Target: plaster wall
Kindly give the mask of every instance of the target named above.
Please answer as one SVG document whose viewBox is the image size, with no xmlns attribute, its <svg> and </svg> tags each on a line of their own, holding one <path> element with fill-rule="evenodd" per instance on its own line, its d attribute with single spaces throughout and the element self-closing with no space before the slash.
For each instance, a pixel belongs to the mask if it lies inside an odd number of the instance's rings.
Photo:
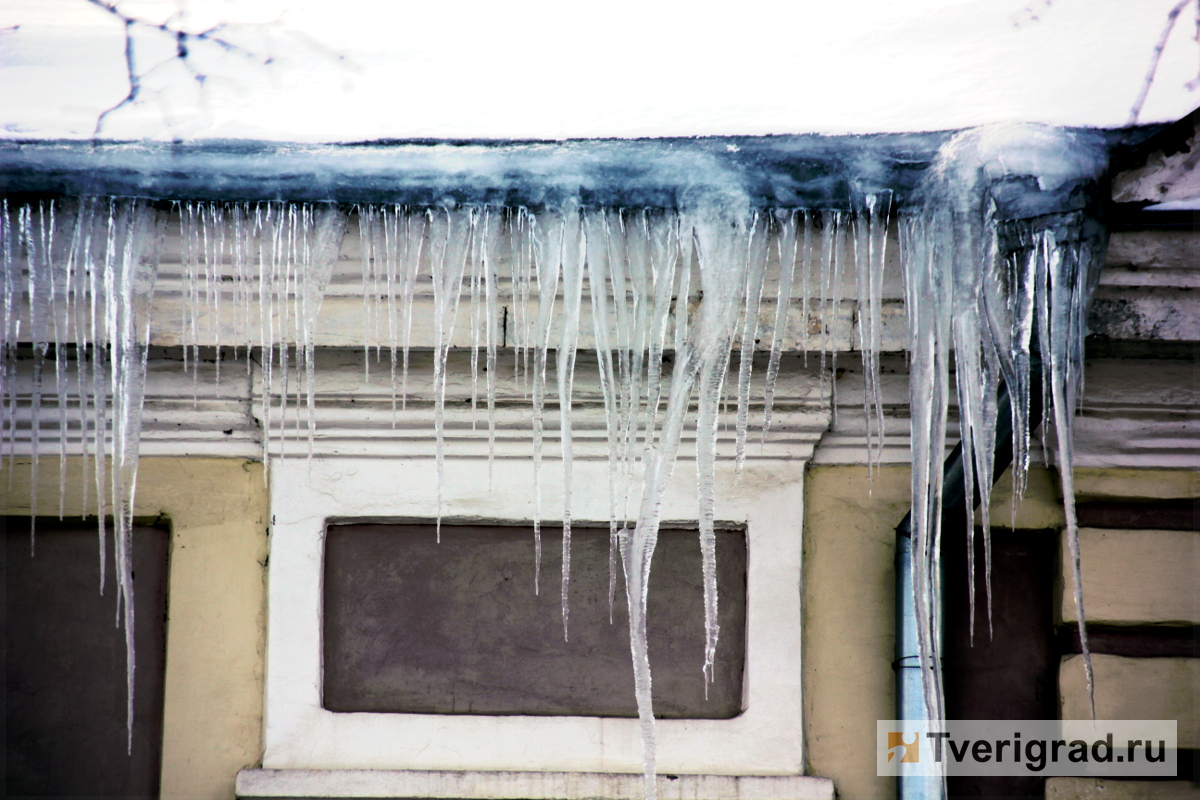
<svg viewBox="0 0 1200 800">
<path fill-rule="evenodd" d="M 172 532 L 170 603 L 162 792 L 164 797 L 230 797 L 236 770 L 261 762 L 265 605 L 264 564 L 266 559 L 268 506 L 261 464 L 235 459 L 187 458 L 142 458 L 137 516 L 170 518 Z M 833 778 L 841 797 L 893 797 L 894 782 L 874 775 L 874 721 L 893 714 L 894 583 L 893 528 L 909 507 L 908 467 L 881 467 L 870 482 L 865 466 L 820 466 L 809 469 L 805 481 L 803 663 L 806 772 Z M 1179 711 L 1193 703 L 1198 691 L 1194 660 L 1156 659 L 1149 663 L 1098 656 L 1098 699 L 1111 708 L 1101 716 L 1131 714 L 1137 697 L 1111 688 L 1136 684 L 1163 687 L 1164 709 L 1136 708 L 1137 716 Z M 1079 470 L 1081 497 L 1179 497 L 1195 493 L 1196 475 L 1185 471 Z M 1037 469 L 1031 474 L 1030 493 L 1015 513 L 1017 527 L 1045 527 L 1061 520 L 1054 473 Z M 18 458 L 3 505 L 4 513 L 29 514 L 30 462 Z M 58 514 L 58 459 L 43 457 L 39 474 L 39 514 Z M 82 459 L 69 457 L 65 514 L 82 515 Z M 1063 714 L 1071 716 L 1083 696 L 1069 658 L 1062 670 Z M 1003 480 L 999 487 L 992 521 L 1013 524 Z M 1181 718 L 1181 742 L 1196 741 L 1194 712 Z"/>
<path fill-rule="evenodd" d="M 1089 622 L 1131 627 L 1196 625 L 1200 617 L 1200 594 L 1195 577 L 1200 556 L 1200 533 L 1189 531 L 1084 529 L 1080 538 L 1086 616 Z M 1094 654 L 1096 717 L 1111 719 L 1177 719 L 1180 748 L 1200 748 L 1200 720 L 1197 716 L 1197 700 L 1200 696 L 1200 658 L 1141 658 Z M 1154 501 L 1200 497 L 1200 472 L 1187 470 L 1079 469 L 1076 473 L 1077 500 L 1086 501 Z M 1074 778 L 1054 778 L 1047 780 L 1047 798 L 1123 798 L 1196 797 L 1200 792 L 1193 783 L 1160 781 L 1120 781 Z M 1091 713 L 1081 655 L 1065 656 L 1059 669 L 1059 693 L 1062 718 L 1087 718 Z M 1067 564 L 1063 563 L 1061 620 L 1075 621 Z"/>
<path fill-rule="evenodd" d="M 1188 781 L 1124 781 L 1089 778 L 1077 778 L 1060 777 L 1047 779 L 1046 800 L 1195 800 L 1200 797 L 1200 787 Z"/>
<path fill-rule="evenodd" d="M 804 631 L 803 648 L 806 746 L 808 773 L 833 778 L 840 798 L 894 797 L 895 779 L 876 776 L 875 721 L 895 717 L 895 674 L 891 665 L 895 657 L 895 528 L 911 506 L 910 469 L 906 466 L 883 466 L 871 478 L 866 465 L 814 466 L 807 471 L 804 546 Z M 1062 526 L 1062 509 L 1056 493 L 1057 477 L 1050 469 L 1031 469 L 1025 498 L 1014 506 L 1011 495 L 1011 471 L 1001 477 L 993 497 L 992 524 L 1033 530 Z"/>
<path fill-rule="evenodd" d="M 162 771 L 160 793 L 162 798 L 231 798 L 238 769 L 260 763 L 262 752 L 262 716 L 266 610 L 265 569 L 267 549 L 268 504 L 262 464 L 238 459 L 194 458 L 143 458 L 140 462 L 135 516 L 169 519 L 171 531 Z M 30 514 L 32 465 L 29 459 L 16 459 L 9 484 L 4 482 L 3 514 Z M 59 459 L 41 458 L 38 473 L 38 515 L 59 514 Z M 93 511 L 83 506 L 83 459 L 69 456 L 64 511 L 66 516 L 81 516 Z"/>
<path fill-rule="evenodd" d="M 1149 624 L 1200 625 L 1200 586 L 1195 578 L 1200 572 L 1200 535 L 1191 531 L 1118 530 L 1085 528 L 1080 530 L 1080 543 L 1086 616 L 1089 623 L 1128 625 Z M 1060 614 L 1064 622 L 1077 619 L 1070 593 L 1064 590 Z M 1072 579 L 1064 562 L 1063 586 L 1070 587 Z"/>
<path fill-rule="evenodd" d="M 1120 468 L 1101 469 L 1093 468 L 1076 468 L 1075 473 L 1076 499 L 1081 502 L 1092 500 L 1127 500 L 1134 497 L 1143 500 L 1161 500 L 1187 498 L 1200 498 L 1200 471 L 1194 469 L 1142 469 Z"/>
<path fill-rule="evenodd" d="M 858 466 L 811 467 L 806 485 L 803 670 L 805 693 L 805 729 L 809 772 L 833 778 L 840 798 L 894 797 L 895 779 L 876 776 L 875 720 L 895 718 L 894 674 L 891 668 L 895 643 L 894 598 L 894 528 L 906 512 L 910 499 L 908 467 L 885 467 L 878 469 L 869 493 L 867 467 Z"/>
<path fill-rule="evenodd" d="M 1197 699 L 1200 695 L 1200 659 L 1182 658 L 1133 658 L 1110 655 L 1092 654 L 1095 680 L 1096 718 L 1101 719 L 1176 719 L 1178 724 L 1177 732 L 1179 748 L 1194 749 L 1200 747 L 1200 719 L 1196 712 Z M 1081 656 L 1073 655 L 1064 659 L 1060 668 L 1059 687 L 1063 719 L 1088 719 L 1091 715 Z"/>
</svg>

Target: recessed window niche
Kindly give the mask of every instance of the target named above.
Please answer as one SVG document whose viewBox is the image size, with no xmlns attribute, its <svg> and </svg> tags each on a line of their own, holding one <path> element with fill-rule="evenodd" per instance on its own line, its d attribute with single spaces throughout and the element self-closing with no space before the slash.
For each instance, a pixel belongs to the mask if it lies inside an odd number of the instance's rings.
<svg viewBox="0 0 1200 800">
<path fill-rule="evenodd" d="M 609 527 L 573 527 L 569 604 L 569 638 L 564 638 L 561 607 L 561 527 L 543 527 L 540 584 L 535 592 L 534 528 L 520 525 L 442 525 L 439 543 L 434 524 L 341 524 L 329 524 L 325 533 L 323 619 L 323 708 L 336 712 L 637 717 L 629 643 L 627 606 L 620 562 L 611 618 L 609 603 Z M 696 529 L 660 530 L 649 591 L 648 630 L 656 716 L 673 719 L 729 719 L 742 713 L 746 609 L 746 536 L 741 529 L 722 529 L 717 536 L 720 641 L 712 684 L 706 687 L 701 668 L 704 657 L 704 618 L 701 551 Z"/>
</svg>

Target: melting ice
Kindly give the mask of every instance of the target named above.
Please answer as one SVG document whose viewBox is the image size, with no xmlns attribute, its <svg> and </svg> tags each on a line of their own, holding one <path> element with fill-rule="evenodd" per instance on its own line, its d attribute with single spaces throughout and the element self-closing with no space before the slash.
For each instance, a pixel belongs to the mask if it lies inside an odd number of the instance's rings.
<svg viewBox="0 0 1200 800">
<path fill-rule="evenodd" d="M 1040 364 L 1052 414 L 1073 576 L 1073 591 L 1089 691 L 1092 695 L 1092 669 L 1085 628 L 1072 472 L 1073 454 L 1072 417 L 1081 390 L 1086 309 L 1099 277 L 1106 241 L 1105 232 L 1071 203 L 1106 170 L 1106 157 L 1098 142 L 1086 136 L 1039 125 L 1008 125 L 964 131 L 945 143 L 923 183 L 921 204 L 905 217 L 902 228 L 911 359 L 910 384 L 912 431 L 912 566 L 922 673 L 934 677 L 926 683 L 926 707 L 931 719 L 944 718 L 938 634 L 940 627 L 938 572 L 943 457 L 950 395 L 950 354 L 953 349 L 966 498 L 979 494 L 981 504 L 989 626 L 991 617 L 989 494 L 993 481 L 998 388 L 1002 379 L 1011 393 L 1015 489 L 1019 497 L 1025 489 L 1031 431 L 1029 412 L 1030 372 Z M 966 503 L 969 570 L 973 577 L 974 502 Z M 969 581 L 972 622 L 974 618 L 974 580 Z"/>
<path fill-rule="evenodd" d="M 264 444 L 302 438 L 313 448 L 315 327 L 352 210 L 360 233 L 365 369 L 386 350 L 393 412 L 407 403 L 414 297 L 428 284 L 433 295 L 433 377 L 439 521 L 443 503 L 446 364 L 463 296 L 470 302 L 472 409 L 477 405 L 479 357 L 483 351 L 490 473 L 496 432 L 496 364 L 501 355 L 500 309 L 510 307 L 516 372 L 532 404 L 532 456 L 535 473 L 535 592 L 540 582 L 543 442 L 548 401 L 559 409 L 563 488 L 562 626 L 568 637 L 572 497 L 572 400 L 585 297 L 590 306 L 607 434 L 610 524 L 610 603 L 623 567 L 648 798 L 655 795 L 655 733 L 646 632 L 647 590 L 663 500 L 685 428 L 694 426 L 706 634 L 703 670 L 709 680 L 719 640 L 715 570 L 715 478 L 719 410 L 728 389 L 736 394 L 735 454 L 740 472 L 750 426 L 749 401 L 768 257 L 780 264 L 765 380 L 762 431 L 769 429 L 790 307 L 827 318 L 836 306 L 847 244 L 853 247 L 870 464 L 877 462 L 882 442 L 882 407 L 878 379 L 885 251 L 894 197 L 860 193 L 849 210 L 755 209 L 737 197 L 706 198 L 680 210 L 585 208 L 571 202 L 545 209 L 376 205 L 184 202 L 175 205 L 180 227 L 185 368 L 198 368 L 201 342 L 217 344 L 218 374 L 223 345 L 260 361 Z M 938 539 L 952 350 L 968 493 L 982 497 L 985 544 L 1000 380 L 1012 392 L 1016 486 L 1020 492 L 1029 463 L 1029 374 L 1041 364 L 1051 403 L 1075 582 L 1075 600 L 1086 654 L 1071 473 L 1071 416 L 1080 389 L 1085 308 L 1099 271 L 1104 243 L 1082 211 L 1063 206 L 1069 188 L 1099 177 L 1104 153 L 1082 137 L 1034 125 L 963 132 L 946 144 L 912 208 L 899 209 L 911 349 L 914 573 L 923 667 L 937 676 L 926 699 L 930 716 L 942 716 L 938 644 Z M 96 514 L 116 520 L 117 590 L 127 643 L 130 704 L 134 675 L 132 590 L 129 549 L 147 347 L 153 333 L 148 313 L 166 213 L 140 200 L 86 199 L 3 206 L 0 247 L 4 285 L 0 435 L 11 461 L 18 448 L 17 342 L 32 343 L 31 446 L 35 474 L 48 395 L 55 397 L 61 456 L 70 426 L 77 427 L 94 484 Z M 724 383 L 735 350 L 739 358 L 735 387 Z M 1025 201 L 1040 194 L 1054 206 L 1039 210 Z M 1014 196 L 1012 178 L 1035 180 Z M 674 368 L 664 376 L 665 352 L 674 351 Z M 821 358 L 832 349 L 826 324 Z"/>
</svg>

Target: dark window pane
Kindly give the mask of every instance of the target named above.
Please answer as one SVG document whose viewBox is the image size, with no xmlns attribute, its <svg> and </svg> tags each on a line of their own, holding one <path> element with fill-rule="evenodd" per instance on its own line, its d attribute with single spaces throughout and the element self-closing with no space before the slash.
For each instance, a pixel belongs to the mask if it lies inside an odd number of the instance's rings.
<svg viewBox="0 0 1200 800">
<path fill-rule="evenodd" d="M 534 595 L 534 552 L 532 528 L 513 526 L 443 526 L 440 546 L 430 525 L 339 524 L 327 527 L 324 599 L 324 707 L 333 711 L 612 716 L 636 716 L 623 578 L 620 574 L 612 625 L 608 622 L 608 529 L 573 529 L 569 642 L 564 642 L 560 609 L 561 529 L 544 527 L 540 594 Z M 719 531 L 717 552 L 721 631 L 715 679 L 706 701 L 702 671 L 704 642 L 701 555 L 696 530 L 663 530 L 654 557 L 648 614 L 655 711 L 664 718 L 730 718 L 741 713 L 746 607 L 746 541 L 744 531 Z"/>
<path fill-rule="evenodd" d="M 93 796 L 152 797 L 158 794 L 161 753 L 168 548 L 168 532 L 157 528 L 136 527 L 133 534 L 137 668 L 132 755 L 126 750 L 126 660 L 123 630 L 115 626 L 116 600 L 111 533 L 109 540 L 106 591 L 99 595 L 98 531 L 94 522 L 38 519 L 35 557 L 30 556 L 29 517 L 5 517 L 4 592 L 6 704 L 5 723 L 6 788 L 8 796 Z"/>
</svg>

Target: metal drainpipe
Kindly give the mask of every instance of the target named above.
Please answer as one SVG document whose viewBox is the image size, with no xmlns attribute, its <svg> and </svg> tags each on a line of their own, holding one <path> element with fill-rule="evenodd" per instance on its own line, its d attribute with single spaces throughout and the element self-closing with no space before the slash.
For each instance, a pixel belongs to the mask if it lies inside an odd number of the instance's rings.
<svg viewBox="0 0 1200 800">
<path fill-rule="evenodd" d="M 896 632 L 896 659 L 893 665 L 896 671 L 896 696 L 897 718 L 901 720 L 922 720 L 926 715 L 924 700 L 924 678 L 919 665 L 916 612 L 911 570 L 911 538 L 907 515 L 905 521 L 897 528 L 895 561 L 897 609 Z M 897 780 L 897 796 L 903 800 L 941 800 L 941 780 L 935 776 L 901 775 Z"/>
<path fill-rule="evenodd" d="M 911 510 L 896 528 L 896 659 L 893 665 L 896 672 L 896 710 L 898 720 L 926 720 L 924 680 L 919 663 L 915 600 L 912 581 Z M 942 536 L 962 534 L 965 523 L 965 485 L 963 473 L 963 450 L 961 442 L 945 460 L 942 505 Z M 1013 460 L 1011 402 L 1007 385 L 1002 382 L 999 392 L 993 479 L 998 481 Z M 940 800 L 942 796 L 942 780 L 935 776 L 900 776 L 897 782 L 897 794 L 900 800 Z M 1043 407 L 1042 367 L 1036 340 L 1031 345 L 1029 400 L 1029 429 L 1031 436 L 1041 423 Z M 976 486 L 972 509 L 979 505 L 979 487 Z"/>
</svg>

